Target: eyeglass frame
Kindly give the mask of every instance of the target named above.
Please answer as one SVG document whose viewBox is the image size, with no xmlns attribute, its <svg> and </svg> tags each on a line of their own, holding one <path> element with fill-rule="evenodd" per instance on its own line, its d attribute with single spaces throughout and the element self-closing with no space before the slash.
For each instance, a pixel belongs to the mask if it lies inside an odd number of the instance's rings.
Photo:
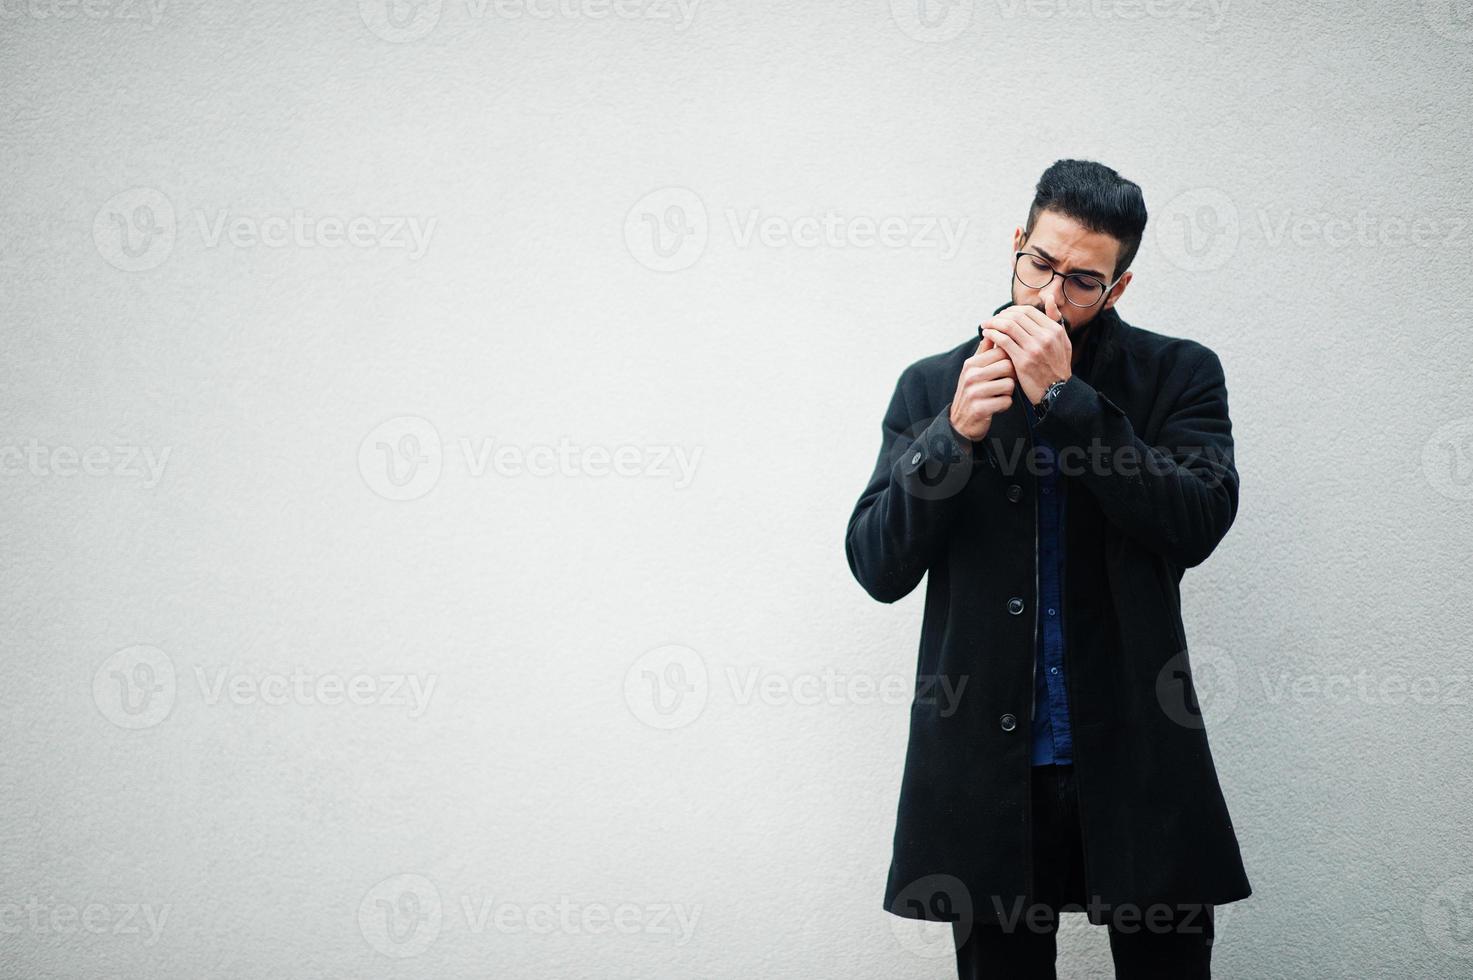
<svg viewBox="0 0 1473 980">
<path fill-rule="evenodd" d="M 1066 289 L 1061 289 L 1061 293 L 1068 304 L 1083 309 L 1088 309 L 1100 303 L 1120 281 L 1125 273 L 1117 276 L 1114 282 L 1107 285 L 1097 277 L 1081 273 L 1073 273 L 1065 274 L 1058 271 L 1050 260 L 1039 254 L 1025 250 L 1015 251 L 1014 266 L 1014 278 L 1021 284 L 1030 289 L 1041 290 L 1047 288 L 1055 277 L 1063 276 L 1066 280 L 1073 275 L 1099 284 L 1103 287 L 1098 298 L 1088 304 L 1081 304 L 1071 300 Z M 1025 254 L 1035 258 L 1044 263 L 1051 271 L 1051 278 L 1041 286 L 1033 286 L 1023 281 L 1017 271 L 1018 260 Z"/>
</svg>

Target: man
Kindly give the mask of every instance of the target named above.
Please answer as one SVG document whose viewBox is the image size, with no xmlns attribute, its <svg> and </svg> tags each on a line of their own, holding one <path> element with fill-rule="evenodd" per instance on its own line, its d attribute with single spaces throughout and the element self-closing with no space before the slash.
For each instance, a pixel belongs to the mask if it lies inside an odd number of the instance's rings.
<svg viewBox="0 0 1473 980">
<path fill-rule="evenodd" d="M 928 572 L 917 672 L 885 907 L 897 916 L 952 922 L 960 977 L 1053 977 L 1058 911 L 1086 911 L 1092 924 L 1107 924 L 1116 977 L 1209 978 L 1213 907 L 1251 894 L 1200 716 L 1180 612 L 1181 575 L 1209 557 L 1236 517 L 1238 488 L 1223 368 L 1215 352 L 1198 342 L 1131 327 L 1116 313 L 1148 218 L 1140 188 L 1099 163 L 1061 159 L 1042 174 L 1025 225 L 1013 234 L 1011 299 L 978 328 L 980 337 L 911 364 L 901 374 L 883 422 L 879 461 L 847 524 L 846 553 L 856 579 L 874 599 L 891 603 L 909 594 Z"/>
</svg>

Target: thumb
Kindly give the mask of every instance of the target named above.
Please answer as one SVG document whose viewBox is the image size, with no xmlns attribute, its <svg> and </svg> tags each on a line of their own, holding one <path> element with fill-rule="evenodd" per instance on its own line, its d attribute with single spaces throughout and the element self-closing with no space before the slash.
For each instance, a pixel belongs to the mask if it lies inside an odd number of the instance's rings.
<svg viewBox="0 0 1473 980">
<path fill-rule="evenodd" d="M 978 333 L 980 342 L 975 353 L 983 353 L 994 348 L 995 345 L 991 337 L 983 335 L 983 325 L 978 325 Z"/>
<path fill-rule="evenodd" d="M 1057 322 L 1061 322 L 1061 313 L 1058 305 L 1053 298 L 1052 294 L 1044 294 L 1045 313 L 1051 319 Z"/>
</svg>

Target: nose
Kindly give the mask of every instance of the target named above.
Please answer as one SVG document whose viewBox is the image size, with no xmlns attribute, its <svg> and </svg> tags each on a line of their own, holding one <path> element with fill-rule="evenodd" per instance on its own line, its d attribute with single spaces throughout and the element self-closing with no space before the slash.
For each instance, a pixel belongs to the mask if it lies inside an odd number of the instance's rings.
<svg viewBox="0 0 1473 980">
<path fill-rule="evenodd" d="M 1062 310 L 1065 304 L 1062 290 L 1063 278 L 1059 276 L 1055 276 L 1049 284 L 1039 291 L 1041 306 L 1042 310 L 1042 304 L 1045 297 L 1051 297 L 1056 306 Z"/>
</svg>

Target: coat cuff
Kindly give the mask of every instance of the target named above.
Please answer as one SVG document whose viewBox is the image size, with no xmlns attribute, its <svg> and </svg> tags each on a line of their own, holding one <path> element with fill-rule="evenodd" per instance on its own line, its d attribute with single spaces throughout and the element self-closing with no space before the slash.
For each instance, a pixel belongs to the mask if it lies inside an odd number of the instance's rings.
<svg viewBox="0 0 1473 980">
<path fill-rule="evenodd" d="M 894 473 L 896 481 L 904 488 L 922 497 L 935 498 L 939 487 L 959 488 L 970 474 L 973 461 L 973 442 L 954 429 L 949 420 L 950 405 L 948 403 L 895 462 Z"/>
<path fill-rule="evenodd" d="M 1065 446 L 1081 446 L 1100 431 L 1100 421 L 1103 413 L 1112 412 L 1123 417 L 1125 412 L 1077 374 L 1072 374 L 1060 389 L 1044 418 L 1037 423 L 1039 433 L 1057 448 Z"/>
</svg>

